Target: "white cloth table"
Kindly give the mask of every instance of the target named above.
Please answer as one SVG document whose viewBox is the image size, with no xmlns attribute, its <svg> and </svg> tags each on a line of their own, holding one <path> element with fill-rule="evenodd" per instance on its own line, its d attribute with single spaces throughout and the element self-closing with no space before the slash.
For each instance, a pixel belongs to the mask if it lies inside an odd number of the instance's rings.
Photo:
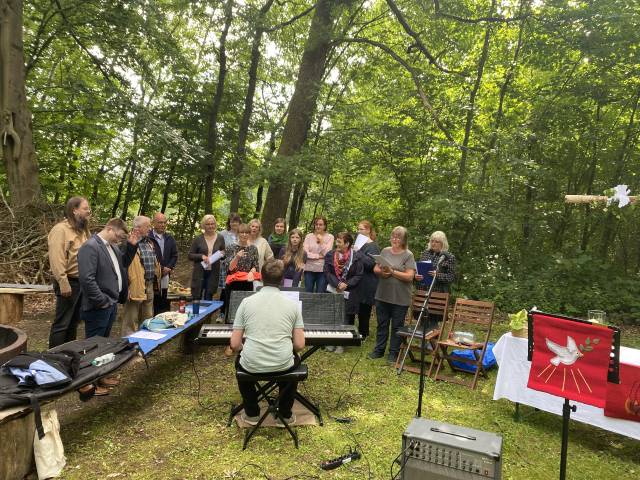
<svg viewBox="0 0 640 480">
<path fill-rule="evenodd" d="M 563 398 L 530 389 L 527 386 L 531 364 L 527 359 L 528 342 L 526 338 L 513 337 L 510 333 L 505 333 L 495 345 L 493 351 L 497 361 L 499 368 L 495 386 L 493 399 L 497 400 L 503 398 L 541 410 L 558 415 L 562 415 Z M 640 440 L 640 422 L 619 419 L 605 416 L 603 408 L 599 408 L 578 402 L 570 401 L 577 406 L 576 412 L 571 412 L 571 419 L 585 423 L 629 437 Z M 640 366 L 640 350 L 620 347 L 620 362 Z"/>
</svg>

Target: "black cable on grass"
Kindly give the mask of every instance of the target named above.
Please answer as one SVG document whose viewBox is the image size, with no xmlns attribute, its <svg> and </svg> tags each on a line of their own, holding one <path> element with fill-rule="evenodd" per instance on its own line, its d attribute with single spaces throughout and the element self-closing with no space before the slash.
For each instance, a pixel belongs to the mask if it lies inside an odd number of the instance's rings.
<svg viewBox="0 0 640 480">
<path fill-rule="evenodd" d="M 398 463 L 398 460 L 405 454 L 407 450 L 415 448 L 413 442 L 410 442 L 408 446 L 401 452 L 395 458 L 391 463 L 390 470 L 390 474 L 391 480 L 395 480 L 395 479 L 399 478 L 405 467 L 409 457 L 405 457 L 404 461 L 401 465 L 399 470 L 394 476 L 393 471 L 393 467 L 395 463 Z"/>
<path fill-rule="evenodd" d="M 190 354 L 191 360 L 191 366 L 197 380 L 197 387 L 196 398 L 199 405 L 202 408 L 209 411 L 215 411 L 217 408 L 223 406 L 219 404 L 206 405 L 202 402 L 201 397 L 201 388 L 202 386 L 199 374 L 196 367 L 195 358 L 195 354 Z"/>
<path fill-rule="evenodd" d="M 266 480 L 278 480 L 273 477 L 269 476 L 263 466 L 253 463 L 245 463 L 240 469 L 233 473 L 231 478 L 232 480 L 236 479 L 240 480 L 245 478 L 244 475 L 238 478 L 237 476 L 242 470 L 248 467 L 254 467 L 259 470 L 259 474 Z M 295 474 L 295 475 L 287 477 L 284 480 L 311 479 L 316 480 L 321 478 L 315 475 Z M 250 478 L 255 478 L 254 476 Z"/>
</svg>

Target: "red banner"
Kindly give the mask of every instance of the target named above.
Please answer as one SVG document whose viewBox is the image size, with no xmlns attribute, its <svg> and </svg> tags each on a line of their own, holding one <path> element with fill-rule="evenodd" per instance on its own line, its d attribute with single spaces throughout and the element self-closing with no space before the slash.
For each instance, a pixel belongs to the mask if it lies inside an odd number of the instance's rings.
<svg viewBox="0 0 640 480">
<path fill-rule="evenodd" d="M 602 325 L 578 322 L 541 314 L 533 314 L 534 346 L 528 388 L 599 407 L 605 407 L 607 379 L 613 331 Z"/>
<path fill-rule="evenodd" d="M 606 403 L 604 411 L 605 416 L 625 419 L 640 422 L 640 366 L 620 363 L 620 384 L 609 383 L 607 387 L 607 394 Z"/>
</svg>

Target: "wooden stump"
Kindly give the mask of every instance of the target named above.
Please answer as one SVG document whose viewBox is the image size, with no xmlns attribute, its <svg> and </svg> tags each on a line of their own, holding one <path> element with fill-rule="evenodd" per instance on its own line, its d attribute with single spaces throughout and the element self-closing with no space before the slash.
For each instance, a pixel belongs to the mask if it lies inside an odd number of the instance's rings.
<svg viewBox="0 0 640 480">
<path fill-rule="evenodd" d="M 11 325 L 17 325 L 22 320 L 24 301 L 24 295 L 20 293 L 8 293 L 2 292 L 0 295 L 0 324 Z"/>
<path fill-rule="evenodd" d="M 33 444 L 35 432 L 34 414 L 32 412 L 28 414 L 9 419 L 4 419 L 0 420 L 0 478 L 6 480 L 21 480 L 34 469 L 34 463 Z"/>
</svg>

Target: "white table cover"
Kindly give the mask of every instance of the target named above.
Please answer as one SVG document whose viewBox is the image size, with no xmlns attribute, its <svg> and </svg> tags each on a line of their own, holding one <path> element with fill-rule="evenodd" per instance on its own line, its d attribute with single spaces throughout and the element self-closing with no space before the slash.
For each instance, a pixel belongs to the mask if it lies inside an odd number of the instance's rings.
<svg viewBox="0 0 640 480">
<path fill-rule="evenodd" d="M 526 338 L 513 337 L 510 333 L 505 333 L 495 345 L 493 351 L 499 366 L 493 399 L 497 400 L 503 398 L 539 409 L 551 413 L 562 415 L 563 398 L 527 388 L 531 362 L 527 360 L 527 352 L 528 342 Z M 640 422 L 606 417 L 603 409 L 577 402 L 571 401 L 577 408 L 576 412 L 571 412 L 571 419 L 585 423 L 629 437 L 640 440 Z M 620 362 L 640 366 L 640 350 L 621 347 L 620 352 Z"/>
</svg>

